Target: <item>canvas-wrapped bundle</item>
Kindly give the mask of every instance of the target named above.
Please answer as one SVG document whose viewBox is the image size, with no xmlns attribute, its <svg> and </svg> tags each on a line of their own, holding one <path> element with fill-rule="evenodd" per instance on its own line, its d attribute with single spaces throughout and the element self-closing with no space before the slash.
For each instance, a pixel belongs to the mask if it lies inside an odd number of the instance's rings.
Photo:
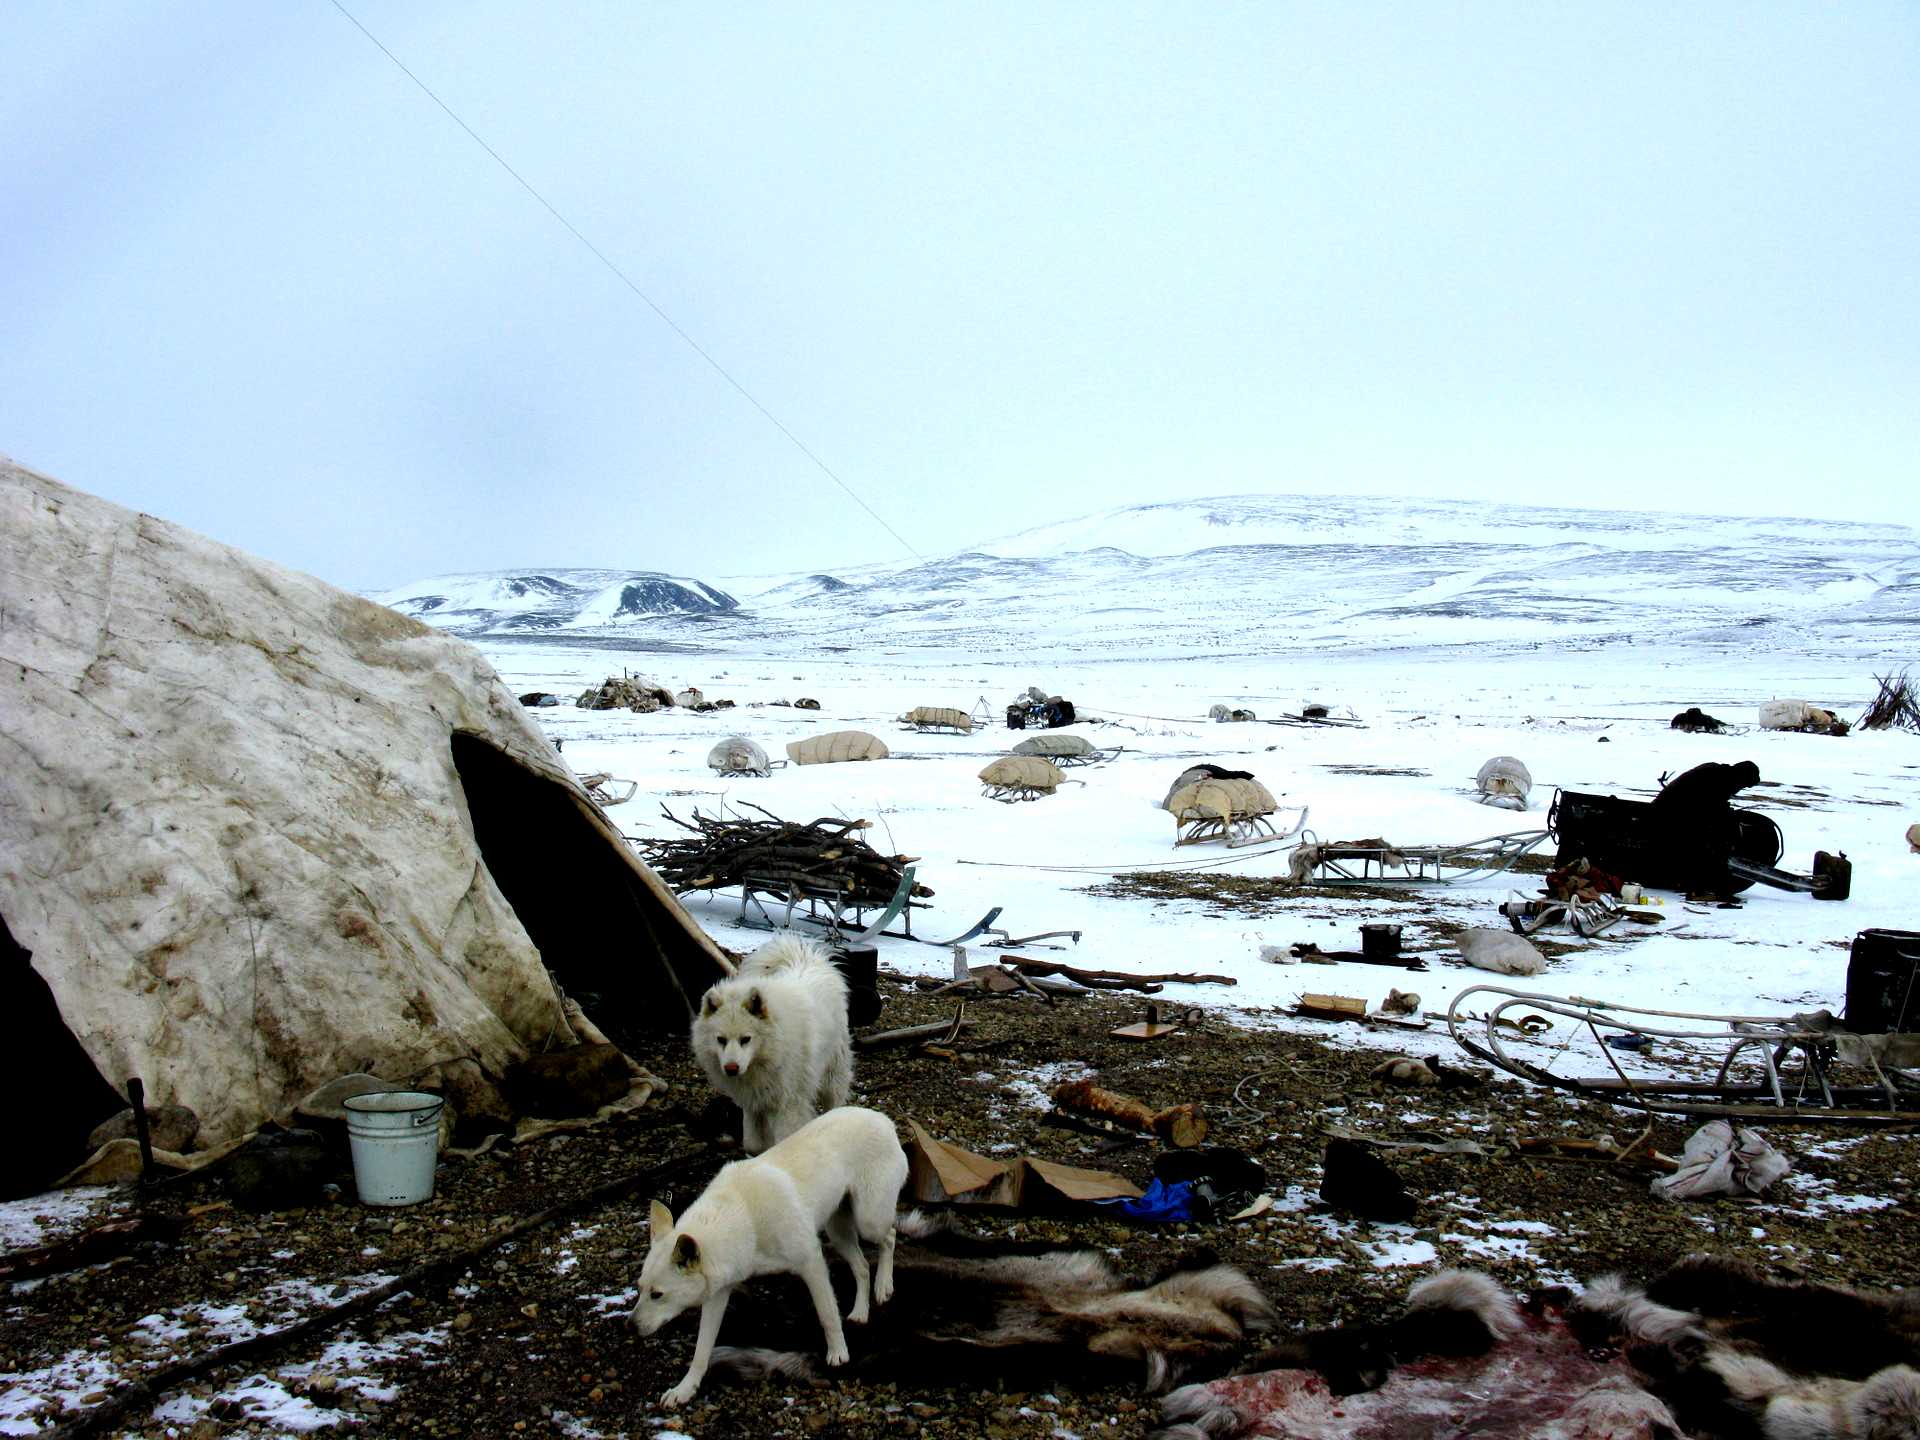
<svg viewBox="0 0 1920 1440">
<path fill-rule="evenodd" d="M 844 730 L 825 733 L 789 743 L 785 748 L 789 759 L 796 766 L 886 759 L 891 753 L 885 743 L 870 733 L 857 730 Z"/>
<path fill-rule="evenodd" d="M 770 761 L 764 749 L 751 739 L 735 736 L 722 741 L 713 746 L 707 758 L 707 765 L 718 774 L 731 775 L 766 776 L 770 774 Z"/>
<path fill-rule="evenodd" d="M 1065 778 L 1056 766 L 1042 757 L 1027 755 L 1008 755 L 994 760 L 980 772 L 979 777 L 988 795 L 1001 799 L 1032 799 L 1054 794 Z"/>
<path fill-rule="evenodd" d="M 916 729 L 927 730 L 948 730 L 960 733 L 972 733 L 973 722 L 969 712 L 950 707 L 921 706 L 912 710 L 903 717 L 904 723 Z"/>
</svg>

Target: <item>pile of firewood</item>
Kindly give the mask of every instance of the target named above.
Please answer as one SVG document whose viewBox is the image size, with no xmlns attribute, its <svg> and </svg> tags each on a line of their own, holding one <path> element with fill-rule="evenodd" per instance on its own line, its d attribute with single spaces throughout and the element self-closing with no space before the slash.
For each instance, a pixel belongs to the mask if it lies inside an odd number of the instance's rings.
<svg viewBox="0 0 1920 1440">
<path fill-rule="evenodd" d="M 1920 731 L 1920 708 L 1913 685 L 1905 671 L 1897 675 L 1875 676 L 1879 689 L 1878 695 L 1858 722 L 1861 729 L 1876 730 L 1895 728 Z"/>
<path fill-rule="evenodd" d="M 681 819 L 663 806 L 664 816 L 691 836 L 642 840 L 639 847 L 646 861 L 675 892 L 737 888 L 786 900 L 795 898 L 824 900 L 842 907 L 884 907 L 898 890 L 906 867 L 919 857 L 881 854 L 857 833 L 871 828 L 870 820 L 827 817 L 805 824 L 784 821 L 757 806 L 741 805 L 767 818 L 721 818 L 694 811 L 690 821 Z M 915 900 L 933 896 L 933 890 L 915 883 L 910 894 Z"/>
</svg>

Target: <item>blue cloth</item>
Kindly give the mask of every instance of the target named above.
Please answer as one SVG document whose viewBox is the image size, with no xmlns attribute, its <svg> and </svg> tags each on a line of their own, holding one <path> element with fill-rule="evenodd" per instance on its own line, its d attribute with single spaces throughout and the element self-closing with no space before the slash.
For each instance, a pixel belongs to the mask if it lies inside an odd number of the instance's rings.
<svg viewBox="0 0 1920 1440">
<path fill-rule="evenodd" d="M 1157 1178 L 1151 1180 L 1142 1197 L 1100 1200 L 1093 1203 L 1116 1209 L 1127 1217 L 1153 1222 L 1188 1221 L 1196 1218 L 1192 1206 L 1192 1182 L 1181 1181 L 1168 1184 Z"/>
</svg>

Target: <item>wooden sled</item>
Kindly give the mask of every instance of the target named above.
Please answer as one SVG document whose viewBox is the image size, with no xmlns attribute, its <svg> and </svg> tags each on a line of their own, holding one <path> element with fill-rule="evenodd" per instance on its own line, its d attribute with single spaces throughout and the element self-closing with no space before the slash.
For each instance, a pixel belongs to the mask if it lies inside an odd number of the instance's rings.
<svg viewBox="0 0 1920 1440">
<path fill-rule="evenodd" d="M 1305 856 L 1308 874 L 1295 878 L 1316 885 L 1448 885 L 1485 879 L 1508 870 L 1522 856 L 1541 846 L 1549 837 L 1549 831 L 1541 830 L 1498 835 L 1456 845 L 1415 846 L 1357 843 L 1322 843 L 1308 830 L 1295 852 L 1296 861 Z"/>
<path fill-rule="evenodd" d="M 1859 1036 L 1843 1032 L 1824 1011 L 1792 1016 L 1735 1016 L 1654 1010 L 1574 997 L 1546 996 L 1482 984 L 1459 992 L 1445 1016 L 1451 1036 L 1470 1054 L 1528 1081 L 1652 1114 L 1755 1123 L 1773 1122 L 1834 1123 L 1871 1127 L 1920 1125 L 1920 1077 L 1906 1071 L 1920 1060 L 1920 1035 Z M 1569 1020 L 1588 1029 L 1615 1070 L 1613 1076 L 1578 1078 L 1559 1075 L 1507 1052 L 1506 1042 L 1517 1027 L 1504 1013 L 1512 1008 Z M 1681 1078 L 1678 1074 L 1629 1076 L 1613 1055 L 1621 1049 L 1677 1066 L 1684 1057 L 1705 1078 Z M 1491 1007 L 1482 1015 L 1467 1009 L 1472 997 Z M 1856 1083 L 1843 1083 L 1846 1071 L 1858 1076 Z"/>
</svg>

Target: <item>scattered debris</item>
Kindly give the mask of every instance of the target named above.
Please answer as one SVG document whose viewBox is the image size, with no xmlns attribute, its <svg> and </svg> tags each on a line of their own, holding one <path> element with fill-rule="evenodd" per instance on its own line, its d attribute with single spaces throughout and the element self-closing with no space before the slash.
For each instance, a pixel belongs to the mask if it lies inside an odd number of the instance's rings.
<svg viewBox="0 0 1920 1440">
<path fill-rule="evenodd" d="M 792 701 L 792 708 L 803 710 L 817 711 L 821 710 L 821 704 L 817 699 L 802 697 Z"/>
<path fill-rule="evenodd" d="M 1131 1040 L 1154 1040 L 1203 1022 L 1204 1012 L 1196 1008 L 1170 1010 L 1157 1001 L 1147 1005 L 1145 1017 L 1142 1021 L 1109 1030 L 1110 1037 Z"/>
<path fill-rule="evenodd" d="M 1308 992 L 1300 995 L 1292 1013 L 1308 1018 L 1339 1020 L 1356 1020 L 1364 1018 L 1368 1012 L 1368 1003 L 1364 998 Z"/>
<path fill-rule="evenodd" d="M 1438 1087 L 1442 1078 L 1424 1059 L 1403 1055 L 1394 1055 L 1383 1061 L 1370 1072 L 1371 1078 L 1404 1087 Z"/>
<path fill-rule="evenodd" d="M 1670 1200 L 1695 1199 L 1718 1195 L 1760 1194 L 1791 1170 L 1791 1163 L 1751 1128 L 1736 1129 L 1725 1120 L 1711 1120 L 1688 1137 L 1675 1173 L 1651 1181 L 1651 1193 Z"/>
<path fill-rule="evenodd" d="M 1460 932 L 1454 939 L 1465 961 L 1479 968 L 1513 976 L 1531 976 L 1541 974 L 1546 968 L 1546 957 L 1524 937 L 1512 932 L 1472 926 Z"/>
<path fill-rule="evenodd" d="M 1008 729 L 1057 729 L 1073 724 L 1077 718 L 1074 703 L 1057 695 L 1048 695 L 1037 687 L 1029 687 L 1028 691 L 1009 705 L 1006 712 L 1006 721 Z"/>
<path fill-rule="evenodd" d="M 1367 1145 L 1343 1138 L 1330 1138 L 1324 1154 L 1320 1198 L 1331 1207 L 1379 1222 L 1403 1222 L 1412 1219 L 1417 1206 L 1398 1175 Z"/>
<path fill-rule="evenodd" d="M 617 778 L 609 772 L 596 772 L 580 777 L 580 784 L 590 798 L 603 809 L 629 801 L 637 791 L 637 781 Z"/>
<path fill-rule="evenodd" d="M 1137 990 L 1146 993 L 1156 993 L 1167 983 L 1237 985 L 1237 978 L 1228 975 L 1187 972 L 1170 972 L 1143 974 L 1117 971 L 1090 970 L 1058 962 L 1009 956 L 1002 964 L 1031 975 L 1062 976 L 1088 988 Z"/>
<path fill-rule="evenodd" d="M 1397 989 L 1390 989 L 1388 996 L 1382 1003 L 1381 1010 L 1386 1014 L 1405 1015 L 1417 1014 L 1421 1007 L 1421 997 L 1418 993 L 1404 992 Z"/>
<path fill-rule="evenodd" d="M 1359 951 L 1322 951 L 1315 942 L 1303 941 L 1288 947 L 1289 960 L 1282 963 L 1322 963 L 1329 964 L 1349 962 L 1388 966 L 1413 971 L 1427 970 L 1426 962 L 1418 956 L 1386 955 L 1367 952 L 1364 948 Z M 1263 947 L 1263 959 L 1266 950 L 1274 947 Z"/>
<path fill-rule="evenodd" d="M 919 1041 L 931 1045 L 947 1045 L 956 1040 L 972 1023 L 966 1019 L 967 1002 L 963 998 L 957 1006 L 954 1015 L 947 1021 L 904 1027 L 888 1031 L 855 1036 L 852 1043 L 857 1049 L 873 1049 Z"/>
<path fill-rule="evenodd" d="M 1043 1210 L 1109 1198 L 1138 1198 L 1143 1192 L 1126 1178 L 1107 1172 L 1059 1164 L 1027 1155 L 1011 1161 L 995 1161 L 931 1137 L 917 1121 L 910 1121 L 908 1189 L 916 1203 L 1002 1206 L 1017 1210 Z"/>
<path fill-rule="evenodd" d="M 674 694 L 660 684 L 635 677 L 609 677 L 600 686 L 583 692 L 576 702 L 576 708 L 591 710 L 628 709 L 638 713 L 650 713 L 675 706 Z"/>
<path fill-rule="evenodd" d="M 1191 1103 L 1182 1103 L 1156 1110 L 1136 1099 L 1097 1086 L 1090 1080 L 1083 1079 L 1059 1085 L 1050 1093 L 1053 1104 L 1065 1111 L 1110 1122 L 1139 1132 L 1151 1134 L 1177 1148 L 1191 1148 L 1204 1143 L 1209 1127 L 1199 1107 Z"/>
</svg>

